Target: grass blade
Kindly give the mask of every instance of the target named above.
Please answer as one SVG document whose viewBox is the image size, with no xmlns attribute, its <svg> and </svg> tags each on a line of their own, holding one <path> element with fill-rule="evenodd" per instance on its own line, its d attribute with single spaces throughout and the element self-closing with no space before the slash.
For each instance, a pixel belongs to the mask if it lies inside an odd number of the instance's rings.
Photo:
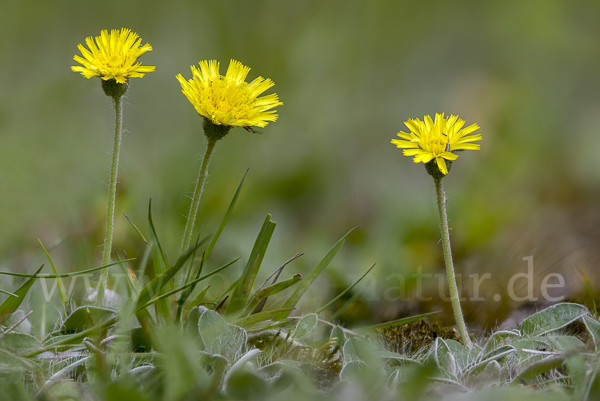
<svg viewBox="0 0 600 401">
<path fill-rule="evenodd" d="M 191 302 L 188 302 L 188 305 L 184 307 L 187 314 L 190 310 L 195 307 L 201 304 L 205 297 L 210 287 L 210 285 L 205 288 L 205 289 L 201 291 L 197 297 Z"/>
<path fill-rule="evenodd" d="M 72 277 L 82 275 L 104 269 L 121 263 L 130 261 L 135 259 L 133 257 L 132 259 L 128 259 L 111 263 L 106 265 L 101 266 L 85 270 L 76 272 L 56 274 L 36 274 L 38 273 L 32 275 L 28 274 L 0 271 L 0 275 L 6 275 L 18 277 L 33 278 L 41 278 L 50 279 Z"/>
<path fill-rule="evenodd" d="M 157 277 L 156 277 L 142 289 L 139 295 L 137 303 L 136 310 L 139 310 L 139 305 L 144 305 L 151 299 L 160 294 L 161 290 L 168 284 L 170 284 L 173 278 L 179 271 L 183 266 L 185 260 L 182 256 L 176 264 L 176 265 L 168 269 L 163 273 Z M 192 249 L 185 255 L 189 255 L 194 249 Z"/>
<path fill-rule="evenodd" d="M 267 321 L 244 327 L 246 332 L 257 331 L 267 330 L 279 327 L 285 324 L 293 322 L 298 320 L 298 318 L 294 317 L 292 318 L 287 318 L 277 321 Z M 284 312 L 279 312 L 282 313 Z"/>
<path fill-rule="evenodd" d="M 121 265 L 122 270 L 127 278 L 127 282 L 126 289 L 129 299 L 135 294 L 136 297 L 138 295 L 141 289 L 141 286 L 138 281 L 134 271 L 129 263 L 126 263 Z M 116 251 L 117 260 L 121 261 L 118 251 Z M 127 258 L 127 254 L 123 250 L 125 258 Z"/>
<path fill-rule="evenodd" d="M 0 338 L 4 337 L 5 335 L 10 333 L 24 321 L 34 312 L 31 310 L 19 320 L 15 323 L 0 333 Z"/>
<path fill-rule="evenodd" d="M 248 172 L 247 169 L 232 199 L 224 217 L 221 223 L 208 246 L 206 249 L 206 259 L 210 254 L 221 234 L 224 228 L 227 223 L 235 205 L 239 196 L 242 186 Z"/>
<path fill-rule="evenodd" d="M 259 300 L 276 294 L 294 285 L 298 282 L 303 278 L 301 274 L 297 273 L 290 278 L 286 280 L 276 283 L 258 291 L 255 295 L 256 299 Z"/>
<path fill-rule="evenodd" d="M 181 293 L 180 297 L 176 302 L 177 304 L 176 321 L 180 321 L 184 303 L 185 303 L 194 290 L 196 285 L 195 282 L 188 287 L 185 292 Z M 198 279 L 203 269 L 206 253 L 204 251 L 200 262 L 195 270 L 193 267 L 193 261 L 195 257 L 195 251 L 192 257 L 192 263 L 190 263 L 190 267 L 185 282 L 186 284 L 190 283 L 190 279 L 193 274 L 197 280 Z M 198 243 L 198 239 L 196 245 L 196 247 Z"/>
<path fill-rule="evenodd" d="M 35 275 L 37 275 L 42 269 L 44 265 L 42 265 L 36 272 L 33 277 L 29 278 L 25 283 L 14 292 L 15 297 L 10 297 L 5 300 L 0 307 L 0 324 L 4 324 L 11 314 L 15 312 L 21 304 L 30 289 L 34 283 L 36 279 Z"/>
<path fill-rule="evenodd" d="M 55 350 L 61 346 L 66 345 L 75 344 L 87 337 L 90 337 L 110 326 L 114 325 L 118 321 L 117 316 L 86 330 L 80 332 L 51 344 L 47 346 L 42 347 L 21 356 L 26 358 L 30 358 L 40 354 L 47 351 Z"/>
<path fill-rule="evenodd" d="M 283 265 L 278 268 L 259 286 L 254 295 L 264 287 L 270 279 L 274 276 L 273 280 L 270 284 L 275 284 L 283 270 L 289 263 L 303 255 L 302 253 L 296 253 L 293 257 L 286 261 Z M 252 312 L 253 313 L 257 313 L 261 311 L 264 307 L 266 303 L 268 298 L 264 298 L 260 300 Z M 249 309 L 246 304 L 243 310 Z M 254 296 L 250 299 L 253 300 Z M 250 301 L 247 302 L 248 305 Z"/>
<path fill-rule="evenodd" d="M 3 293 L 13 297 L 17 297 L 19 296 L 15 294 L 4 290 L 0 289 L 0 293 Z"/>
<path fill-rule="evenodd" d="M 65 289 L 62 281 L 60 278 L 56 278 L 57 283 L 60 295 L 63 302 L 63 305 L 66 311 L 67 305 L 67 299 L 65 293 Z M 39 238 L 38 239 L 38 240 L 42 249 L 50 263 L 53 271 L 56 276 L 58 274 L 54 263 L 52 259 L 43 244 Z"/>
<path fill-rule="evenodd" d="M 333 321 L 337 320 L 344 312 L 347 308 L 351 306 L 353 302 L 354 302 L 358 299 L 361 292 L 361 290 L 360 290 L 356 292 L 355 292 L 350 299 L 343 304 L 337 311 L 330 316 L 328 320 Z"/>
<path fill-rule="evenodd" d="M 153 221 L 151 209 L 151 200 L 150 198 L 148 210 L 148 220 L 153 244 L 152 248 L 155 274 L 156 276 L 140 293 L 136 307 L 136 310 L 144 309 L 144 305 L 154 296 L 160 294 L 164 288 L 168 291 L 172 289 L 172 282 L 190 256 L 195 252 L 199 244 L 191 249 L 179 258 L 173 267 L 167 268 L 169 265 L 158 236 Z M 169 319 L 171 312 L 169 305 L 165 302 L 156 304 L 156 313 L 162 315 L 165 319 Z"/>
<path fill-rule="evenodd" d="M 240 278 L 239 278 L 233 282 L 223 293 L 215 298 L 211 301 L 209 303 L 216 305 L 216 306 L 215 310 L 219 309 L 229 297 L 229 293 L 234 290 L 234 289 L 238 284 L 240 280 Z"/>
<path fill-rule="evenodd" d="M 262 301 L 271 296 L 283 291 L 299 282 L 303 278 L 301 274 L 297 273 L 288 279 L 271 285 L 261 289 L 257 290 L 253 296 L 249 300 L 243 310 L 241 316 L 246 316 L 248 313 L 248 311 L 252 311 L 251 314 L 255 314 L 260 312 L 264 306 L 264 303 L 260 301 Z M 258 309 L 259 302 L 262 304 Z"/>
<path fill-rule="evenodd" d="M 145 237 L 142 233 L 140 229 L 136 226 L 128 216 L 124 212 L 124 215 L 129 222 L 137 233 L 146 244 L 146 245 L 151 246 L 149 242 L 147 241 Z"/>
<path fill-rule="evenodd" d="M 206 251 L 204 251 L 202 257 L 200 261 L 195 269 L 192 268 L 193 266 L 192 262 L 185 281 L 186 284 L 192 280 L 191 276 L 195 276 L 195 279 L 199 278 L 202 272 L 206 258 Z M 177 300 L 178 308 L 178 314 L 180 313 L 181 307 L 194 290 L 195 284 L 190 287 L 188 287 L 187 291 L 181 295 L 180 299 Z M 207 240 L 206 236 L 202 241 L 196 241 L 195 250 L 201 245 Z M 195 251 L 191 259 L 193 261 L 195 257 Z"/>
<path fill-rule="evenodd" d="M 283 305 L 282 308 L 288 309 L 289 308 L 295 308 L 298 302 L 312 284 L 325 269 L 340 250 L 349 234 L 359 227 L 355 227 L 346 233 L 327 253 L 321 260 L 311 271 L 303 281 L 302 281 L 297 289 Z M 278 320 L 287 318 L 291 312 L 287 311 L 288 312 L 283 312 L 278 316 Z"/>
<path fill-rule="evenodd" d="M 154 267 L 156 276 L 162 275 L 167 269 L 168 263 L 161 245 L 157 235 L 155 227 L 153 221 L 151 210 L 151 200 L 150 198 L 148 209 L 148 219 L 151 235 L 152 241 L 154 246 L 152 246 L 154 258 Z"/>
<path fill-rule="evenodd" d="M 188 283 L 184 285 L 161 295 L 140 306 L 139 299 L 138 302 L 138 306 L 136 307 L 136 311 L 143 309 L 152 304 L 179 292 L 184 290 L 213 275 L 221 271 L 230 266 L 241 258 L 238 258 L 226 264 L 203 276 L 193 280 Z"/>
<path fill-rule="evenodd" d="M 377 329 L 383 329 L 395 327 L 401 325 L 410 323 L 424 318 L 436 314 L 440 311 L 434 311 L 436 312 L 431 312 L 414 316 L 398 319 L 393 321 L 371 326 L 363 327 L 355 329 L 353 330 L 357 332 L 373 331 Z"/>
<path fill-rule="evenodd" d="M 237 286 L 235 288 L 230 302 L 227 308 L 227 314 L 238 312 L 246 303 L 265 254 L 276 224 L 275 222 L 271 221 L 271 215 L 267 214 L 265 220 L 257 238 L 246 266 Z"/>
<path fill-rule="evenodd" d="M 287 311 L 286 309 L 277 309 L 279 310 L 274 310 L 262 312 L 245 317 L 236 320 L 234 324 L 241 327 L 254 325 L 264 321 L 269 320 L 274 317 L 278 315 L 279 313 Z"/>
<path fill-rule="evenodd" d="M 370 271 L 374 268 L 376 264 L 373 264 L 361 277 L 332 300 L 317 311 L 314 313 L 318 314 L 320 313 L 334 303 L 348 292 L 353 289 L 356 285 L 362 281 Z"/>
<path fill-rule="evenodd" d="M 129 259 L 127 260 L 119 261 L 115 262 L 105 265 L 81 271 L 68 273 L 54 274 L 28 274 L 0 271 L 0 275 L 6 275 L 18 277 L 31 278 L 38 278 L 51 279 L 72 277 L 89 273 L 101 270 L 133 259 Z"/>
</svg>

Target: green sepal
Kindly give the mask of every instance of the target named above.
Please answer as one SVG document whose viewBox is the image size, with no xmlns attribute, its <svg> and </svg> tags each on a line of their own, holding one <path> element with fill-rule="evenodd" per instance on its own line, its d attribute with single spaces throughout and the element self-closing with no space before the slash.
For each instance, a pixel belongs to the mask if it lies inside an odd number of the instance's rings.
<svg viewBox="0 0 600 401">
<path fill-rule="evenodd" d="M 446 176 L 447 174 L 445 175 L 441 172 L 438 166 L 435 158 L 428 162 L 429 163 L 424 163 L 427 173 L 431 176 L 436 180 L 440 180 Z M 452 160 L 445 160 L 445 161 L 447 168 L 448 174 L 450 173 L 453 162 Z"/>
<path fill-rule="evenodd" d="M 214 124 L 211 120 L 205 117 L 203 124 L 203 128 L 205 135 L 210 142 L 215 142 L 223 138 L 231 130 L 232 126 Z"/>
<path fill-rule="evenodd" d="M 113 99 L 117 99 L 123 97 L 126 92 L 130 84 L 127 82 L 123 84 L 117 82 L 114 78 L 109 80 L 102 80 L 102 88 L 105 94 Z"/>
</svg>

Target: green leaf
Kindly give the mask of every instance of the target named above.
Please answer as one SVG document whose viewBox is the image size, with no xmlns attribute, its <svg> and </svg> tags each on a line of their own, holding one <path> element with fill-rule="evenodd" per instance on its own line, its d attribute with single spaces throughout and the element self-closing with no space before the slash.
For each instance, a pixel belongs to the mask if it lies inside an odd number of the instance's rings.
<svg viewBox="0 0 600 401">
<path fill-rule="evenodd" d="M 316 326 L 318 321 L 318 315 L 314 314 L 308 314 L 302 317 L 297 324 L 294 329 L 292 335 L 294 338 L 301 339 L 308 336 Z"/>
<path fill-rule="evenodd" d="M 483 362 L 494 360 L 498 360 L 507 355 L 516 352 L 517 350 L 514 346 L 510 345 L 505 345 L 495 348 L 490 352 L 486 354 L 482 357 L 479 359 Z"/>
<path fill-rule="evenodd" d="M 458 372 L 457 367 L 456 360 L 447 343 L 441 338 L 437 338 L 434 343 L 432 350 L 433 350 L 432 356 L 435 363 L 440 369 L 442 373 L 446 373 L 450 379 L 456 381 Z"/>
<path fill-rule="evenodd" d="M 148 332 L 142 327 L 136 327 L 130 331 L 130 345 L 132 352 L 137 353 L 147 352 L 151 352 L 152 348 L 152 340 L 148 334 Z"/>
<path fill-rule="evenodd" d="M 381 358 L 385 361 L 387 366 L 396 367 L 404 366 L 412 364 L 419 364 L 420 362 L 416 360 L 403 355 L 399 354 L 395 352 L 387 351 L 382 351 L 378 353 L 377 352 L 377 356 Z"/>
<path fill-rule="evenodd" d="M 82 306 L 73 311 L 67 318 L 60 328 L 61 332 L 66 334 L 82 332 L 90 328 L 114 318 L 116 314 L 114 310 L 110 309 L 93 306 Z"/>
<path fill-rule="evenodd" d="M 198 322 L 202 314 L 208 309 L 204 307 L 193 307 L 190 311 L 185 321 L 184 325 L 184 329 L 193 332 L 198 332 Z"/>
<path fill-rule="evenodd" d="M 519 339 L 522 335 L 517 331 L 509 331 L 501 330 L 496 332 L 491 335 L 482 351 L 483 355 L 490 353 L 495 349 L 504 345 L 508 345 L 514 340 Z"/>
<path fill-rule="evenodd" d="M 69 374 L 76 369 L 81 366 L 85 365 L 86 361 L 92 357 L 88 356 L 79 359 L 62 369 L 52 375 L 39 390 L 41 394 L 46 394 L 50 387 L 59 381 L 63 380 Z"/>
<path fill-rule="evenodd" d="M 15 351 L 21 351 L 26 350 L 35 349 L 41 346 L 40 342 L 34 337 L 30 335 L 22 333 L 14 332 L 10 332 L 0 337 L 0 348 L 9 349 Z"/>
<path fill-rule="evenodd" d="M 594 344 L 595 350 L 598 351 L 600 343 L 600 322 L 588 316 L 583 316 L 582 320 L 593 340 Z"/>
<path fill-rule="evenodd" d="M 560 329 L 570 324 L 584 315 L 589 315 L 589 310 L 585 307 L 581 305 L 572 303 L 561 303 L 545 309 L 530 316 L 521 323 L 518 328 L 524 336 L 538 336 L 556 330 Z"/>
<path fill-rule="evenodd" d="M 344 361 L 346 363 L 354 361 L 362 361 L 362 355 L 365 353 L 360 351 L 364 340 L 356 337 L 352 337 L 346 342 L 343 349 Z"/>
<path fill-rule="evenodd" d="M 365 340 L 358 337 L 353 337 L 348 340 L 344 346 L 343 350 L 344 362 L 346 364 L 353 361 L 360 361 L 365 368 L 362 378 L 362 383 L 367 384 L 370 386 L 375 384 L 381 380 L 380 369 L 384 369 L 384 360 L 379 356 L 380 352 L 380 349 L 374 342 Z"/>
<path fill-rule="evenodd" d="M 0 338 L 14 330 L 27 334 L 31 334 L 31 323 L 28 317 L 34 312 L 32 311 L 27 314 L 25 314 L 23 310 L 17 310 L 8 318 L 4 324 L 8 327 L 0 333 Z"/>
<path fill-rule="evenodd" d="M 336 341 L 336 345 L 341 349 L 342 349 L 346 341 L 346 337 L 344 332 L 342 328 L 340 326 L 336 325 L 332 330 L 330 337 L 331 340 L 335 339 Z"/>
<path fill-rule="evenodd" d="M 262 400 L 267 397 L 269 386 L 264 380 L 250 370 L 243 368 L 248 362 L 262 352 L 258 349 L 254 349 L 249 351 L 236 362 L 227 373 L 224 379 L 224 391 L 226 395 L 232 399 L 239 400 Z"/>
<path fill-rule="evenodd" d="M 55 350 L 60 346 L 65 345 L 77 344 L 86 337 L 92 336 L 112 325 L 116 323 L 117 319 L 118 318 L 114 317 L 106 321 L 88 329 L 73 335 L 61 336 L 60 335 L 60 339 L 52 338 L 45 343 L 52 343 L 44 346 L 35 350 L 24 355 L 24 357 L 30 358 L 40 354 L 46 351 Z"/>
<path fill-rule="evenodd" d="M 596 400 L 600 399 L 600 359 L 598 359 L 595 367 L 589 379 L 583 400 L 587 401 L 590 400 Z"/>
<path fill-rule="evenodd" d="M 271 221 L 271 215 L 268 214 L 258 235 L 249 259 L 247 264 L 242 274 L 238 283 L 233 292 L 231 300 L 227 308 L 227 313 L 230 314 L 237 312 L 246 304 L 257 274 L 262 262 L 275 227 L 276 223 Z M 282 308 L 288 308 L 287 305 Z"/>
<path fill-rule="evenodd" d="M 34 283 L 36 279 L 36 275 L 43 269 L 43 264 L 36 272 L 33 277 L 28 280 L 20 287 L 14 292 L 15 297 L 10 297 L 5 300 L 0 306 L 0 324 L 4 324 L 4 323 L 10 316 L 10 315 L 16 311 L 23 301 L 29 290 Z"/>
<path fill-rule="evenodd" d="M 476 356 L 480 350 L 474 347 L 469 349 L 459 342 L 451 339 L 445 339 L 444 341 L 452 354 L 455 360 L 458 373 L 462 372 L 467 366 Z"/>
<path fill-rule="evenodd" d="M 479 372 L 474 380 L 476 382 L 483 383 L 487 386 L 498 385 L 500 382 L 502 375 L 502 368 L 499 362 L 495 360 L 491 360 L 493 361 L 485 362 L 485 366 L 480 370 L 478 365 L 476 369 L 471 372 L 475 373 Z M 482 365 L 484 364 L 482 361 Z"/>
<path fill-rule="evenodd" d="M 365 363 L 359 360 L 354 360 L 345 364 L 340 374 L 340 378 L 344 381 L 349 383 L 360 382 L 360 380 L 364 374 L 364 370 L 367 369 Z"/>
<path fill-rule="evenodd" d="M 222 316 L 215 312 L 210 310 L 206 310 L 199 319 L 198 324 L 198 329 L 202 337 L 206 352 L 213 354 L 221 354 L 230 360 L 246 343 L 247 335 L 245 331 L 239 327 L 230 324 L 225 321 Z"/>
<path fill-rule="evenodd" d="M 0 366 L 2 366 L 3 374 L 7 373 L 11 370 L 16 373 L 23 371 L 29 371 L 27 372 L 38 371 L 37 374 L 41 374 L 38 364 L 33 363 L 22 357 L 14 354 L 14 353 L 3 347 L 0 347 Z M 2 397 L 6 397 L 6 393 L 2 393 Z"/>
<path fill-rule="evenodd" d="M 283 305 L 282 308 L 295 308 L 299 301 L 313 283 L 325 269 L 341 249 L 346 239 L 357 227 L 355 227 L 346 233 L 327 253 L 321 260 L 311 271 L 294 292 Z M 291 312 L 284 312 L 277 318 L 280 319 L 287 318 Z"/>
<path fill-rule="evenodd" d="M 513 342 L 512 344 L 517 350 L 517 357 L 522 361 L 527 361 L 529 362 L 542 359 L 546 356 L 542 354 L 532 354 L 526 350 L 542 351 L 543 352 L 548 351 L 552 348 L 549 343 L 543 340 L 544 336 L 531 339 L 524 339 Z"/>
<path fill-rule="evenodd" d="M 572 381 L 574 392 L 571 399 L 578 400 L 583 400 L 582 396 L 586 390 L 587 384 L 588 374 L 587 374 L 589 365 L 586 356 L 576 353 L 574 354 L 570 354 L 565 361 L 565 365 L 568 375 Z"/>
<path fill-rule="evenodd" d="M 564 362 L 566 358 L 566 355 L 560 355 L 556 356 L 550 356 L 529 365 L 514 378 L 511 382 L 511 384 L 521 384 L 526 383 L 530 379 L 536 376 L 549 371 L 557 368 L 561 366 Z"/>
<path fill-rule="evenodd" d="M 512 346 L 508 345 L 504 345 L 496 348 L 491 352 L 483 356 L 481 360 L 468 367 L 464 375 L 466 376 L 478 374 L 478 373 L 488 369 L 489 364 L 493 361 L 497 361 L 509 355 L 513 354 L 518 351 Z M 489 369 L 495 369 L 496 365 L 492 365 Z M 495 374 L 495 370 L 493 373 Z"/>
<path fill-rule="evenodd" d="M 571 335 L 549 335 L 542 338 L 550 345 L 552 350 L 572 354 L 578 352 L 584 352 L 586 347 L 582 341 L 576 337 Z"/>
</svg>

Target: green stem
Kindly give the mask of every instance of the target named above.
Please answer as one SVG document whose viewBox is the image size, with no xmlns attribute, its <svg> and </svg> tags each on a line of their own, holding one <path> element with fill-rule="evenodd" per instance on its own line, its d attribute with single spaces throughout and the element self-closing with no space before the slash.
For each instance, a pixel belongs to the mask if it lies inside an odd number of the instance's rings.
<svg viewBox="0 0 600 401">
<path fill-rule="evenodd" d="M 184 255 L 189 250 L 198 209 L 200 203 L 201 197 L 208 174 L 208 168 L 217 140 L 207 138 L 207 145 L 197 180 L 188 215 L 181 246 L 180 252 L 180 256 Z"/>
<path fill-rule="evenodd" d="M 108 190 L 107 213 L 102 265 L 108 265 L 110 262 L 114 225 L 116 191 L 118 170 L 122 134 L 123 114 L 123 96 L 116 95 L 112 97 L 115 111 L 116 120 L 115 129 L 114 143 Z M 98 289 L 97 300 L 98 305 L 102 304 L 105 289 L 108 279 L 108 269 L 104 269 L 102 272 Z"/>
<path fill-rule="evenodd" d="M 445 264 L 447 273 L 450 296 L 457 327 L 464 344 L 470 348 L 472 344 L 463 318 L 453 264 L 449 233 L 448 223 L 445 204 L 446 200 L 442 185 L 442 178 L 434 178 L 436 188 L 438 208 L 440 220 L 440 224 Z"/>
</svg>

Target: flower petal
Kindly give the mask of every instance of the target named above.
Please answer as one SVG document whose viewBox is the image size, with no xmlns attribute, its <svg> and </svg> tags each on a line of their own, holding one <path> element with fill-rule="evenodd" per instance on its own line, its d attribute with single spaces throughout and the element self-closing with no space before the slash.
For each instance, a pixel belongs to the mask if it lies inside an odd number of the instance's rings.
<svg viewBox="0 0 600 401">
<path fill-rule="evenodd" d="M 439 170 L 445 175 L 449 174 L 448 173 L 447 167 L 445 162 L 443 158 L 441 157 L 437 157 L 436 160 Z"/>
<path fill-rule="evenodd" d="M 480 128 L 476 123 L 464 129 L 465 121 L 454 115 L 447 117 L 442 113 L 435 113 L 435 120 L 428 115 L 424 116 L 424 120 L 416 119 L 409 119 L 404 124 L 410 129 L 410 133 L 400 131 L 397 135 L 400 139 L 392 139 L 391 143 L 402 149 L 405 156 L 412 156 L 415 163 L 427 163 L 435 159 L 440 171 L 447 175 L 447 168 L 445 160 L 456 160 L 459 156 L 451 152 L 458 150 L 480 150 L 480 145 L 471 142 L 482 140 L 481 134 L 468 135 Z"/>
</svg>

